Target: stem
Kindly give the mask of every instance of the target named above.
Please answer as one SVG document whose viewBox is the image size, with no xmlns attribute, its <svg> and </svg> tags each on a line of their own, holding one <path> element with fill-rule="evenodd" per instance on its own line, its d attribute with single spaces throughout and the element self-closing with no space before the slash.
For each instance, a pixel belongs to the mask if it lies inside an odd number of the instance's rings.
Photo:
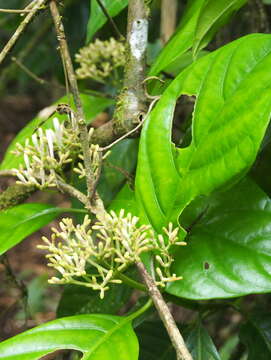
<svg viewBox="0 0 271 360">
<path fill-rule="evenodd" d="M 144 0 L 130 0 L 128 10 L 127 43 L 126 41 L 127 53 L 127 60 L 124 71 L 124 86 L 119 98 L 114 117 L 114 131 L 118 134 L 123 134 L 132 130 L 141 120 L 142 115 L 146 112 L 146 100 L 143 81 L 145 77 L 146 61 L 146 54 L 148 39 L 148 18 L 149 10 Z"/>
<path fill-rule="evenodd" d="M 0 176 L 16 176 L 16 172 L 15 172 L 11 170 L 0 170 Z"/>
<path fill-rule="evenodd" d="M 145 312 L 150 308 L 152 304 L 152 300 L 150 299 L 145 303 L 147 304 L 145 304 L 139 309 L 138 310 L 127 317 L 125 318 L 129 321 L 133 321 L 132 320 L 138 317 Z"/>
<path fill-rule="evenodd" d="M 140 261 L 136 263 L 138 270 L 142 277 L 148 289 L 149 294 L 152 300 L 167 331 L 173 345 L 176 351 L 177 357 L 178 360 L 193 360 L 191 355 L 188 350 L 186 346 L 183 338 L 166 303 L 163 298 L 153 279 L 149 274 L 146 269 L 143 263 Z"/>
<path fill-rule="evenodd" d="M 3 13 L 9 13 L 20 14 L 27 13 L 31 12 L 31 10 L 23 9 L 0 9 L 0 12 Z"/>
<path fill-rule="evenodd" d="M 53 19 L 57 36 L 59 43 L 60 52 L 64 68 L 67 72 L 67 76 L 71 91 L 74 101 L 76 109 L 75 115 L 77 118 L 78 123 L 80 132 L 80 137 L 84 159 L 84 163 L 86 171 L 86 178 L 88 193 L 88 198 L 89 208 L 91 202 L 94 197 L 95 187 L 95 178 L 92 170 L 92 166 L 90 153 L 89 148 L 89 136 L 87 128 L 79 91 L 76 78 L 68 46 L 66 39 L 64 28 L 60 14 L 55 0 L 50 0 L 50 9 Z"/>
<path fill-rule="evenodd" d="M 4 191 L 0 194 L 0 211 L 5 210 L 23 202 L 28 198 L 37 190 L 36 186 L 32 185 L 23 185 L 15 184 L 10 186 Z"/>
<path fill-rule="evenodd" d="M 76 198 L 88 208 L 89 206 L 89 204 L 87 196 L 72 186 L 66 183 L 59 180 L 57 180 L 57 186 L 59 189 L 75 198 Z"/>
<path fill-rule="evenodd" d="M 20 24 L 15 32 L 6 45 L 5 45 L 0 54 L 0 65 L 11 50 L 20 36 L 23 32 L 26 27 L 30 22 L 33 18 L 36 13 L 42 8 L 46 1 L 47 0 L 37 0 L 34 6 L 33 7 Z"/>
<path fill-rule="evenodd" d="M 43 85 L 49 82 L 39 77 L 35 74 L 23 64 L 22 64 L 20 60 L 19 60 L 15 57 L 13 57 L 10 59 L 30 77 L 40 84 Z"/>
<path fill-rule="evenodd" d="M 142 291 L 146 292 L 147 290 L 145 286 L 143 284 L 136 281 L 127 276 L 122 273 L 117 272 L 117 274 L 118 278 L 122 280 L 123 282 L 124 283 L 131 287 L 139 290 Z"/>
<path fill-rule="evenodd" d="M 124 39 L 123 35 L 122 35 L 113 19 L 108 12 L 106 8 L 102 2 L 102 0 L 96 0 L 101 9 L 108 20 L 111 24 L 117 36 L 118 36 L 120 40 L 122 40 Z"/>
<path fill-rule="evenodd" d="M 87 214 L 88 213 L 87 210 L 74 208 L 61 208 L 62 212 L 63 211 L 74 213 L 83 213 Z"/>
<path fill-rule="evenodd" d="M 161 31 L 160 29 L 162 43 L 165 44 L 170 38 L 174 32 L 175 30 L 176 25 L 177 11 L 178 7 L 177 0 L 161 0 Z"/>
</svg>

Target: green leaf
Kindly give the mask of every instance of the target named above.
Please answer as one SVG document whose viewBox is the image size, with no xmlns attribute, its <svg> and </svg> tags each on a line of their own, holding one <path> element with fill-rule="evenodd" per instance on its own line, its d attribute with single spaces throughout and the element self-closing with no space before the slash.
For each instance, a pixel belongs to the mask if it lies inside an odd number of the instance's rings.
<svg viewBox="0 0 271 360">
<path fill-rule="evenodd" d="M 122 317 L 98 314 L 96 315 L 81 315 L 59 319 L 37 327 L 0 343 L 0 360 L 34 360 L 60 349 L 73 349 L 83 352 L 83 360 L 128 360 L 138 360 L 138 342 L 131 325 L 130 317 Z"/>
<path fill-rule="evenodd" d="M 165 91 L 158 103 L 145 122 L 141 136 L 136 181 L 136 196 L 143 221 L 148 222 L 158 231 L 170 221 L 176 224 L 177 218 L 184 208 L 195 198 L 199 195 L 206 195 L 247 171 L 255 159 L 269 121 L 271 105 L 271 94 L 270 90 L 271 74 L 267 70 L 271 64 L 271 35 L 253 34 L 239 39 L 200 59 L 185 70 L 175 79 Z M 197 96 L 193 117 L 192 132 L 192 141 L 188 147 L 179 149 L 172 145 L 171 140 L 172 122 L 176 100 L 183 94 Z M 255 119 L 258 120 L 255 128 Z"/>
<path fill-rule="evenodd" d="M 235 349 L 238 345 L 239 340 L 237 334 L 234 334 L 229 337 L 220 348 L 219 351 L 219 355 L 220 353 L 221 360 L 229 360 L 231 355 L 234 351 Z M 242 357 L 240 360 L 244 360 Z"/>
<path fill-rule="evenodd" d="M 166 45 L 157 58 L 150 71 L 149 75 L 156 75 L 163 70 L 167 70 L 180 61 L 183 61 L 184 56 L 189 56 L 188 51 L 193 48 L 194 56 L 202 48 L 206 46 L 218 30 L 222 26 L 230 19 L 233 13 L 244 5 L 248 0 L 190 0 L 186 8 L 180 24 L 175 34 Z"/>
<path fill-rule="evenodd" d="M 241 327 L 240 334 L 239 334 L 241 342 L 247 347 L 248 351 L 248 360 L 255 360 L 253 359 L 262 360 L 269 360 L 271 357 L 271 317 L 268 311 L 257 311 L 249 317 L 249 321 Z"/>
<path fill-rule="evenodd" d="M 201 8 L 206 0 L 190 0 L 185 10 L 183 17 L 179 26 L 175 34 L 166 45 L 162 50 L 154 63 L 150 69 L 149 76 L 157 75 L 160 72 L 178 61 L 178 59 L 190 49 L 192 48 L 195 31 L 197 23 Z"/>
<path fill-rule="evenodd" d="M 219 28 L 223 26 L 231 18 L 233 13 L 240 9 L 248 0 L 206 0 L 199 14 L 193 45 L 193 50 L 194 54 L 198 52 L 198 50 L 208 44 L 215 34 Z"/>
<path fill-rule="evenodd" d="M 66 95 L 52 105 L 44 109 L 18 133 L 16 137 L 13 139 L 6 152 L 4 159 L 0 165 L 0 170 L 6 170 L 16 168 L 18 168 L 19 164 L 23 163 L 23 157 L 18 155 L 18 157 L 11 153 L 16 147 L 16 143 L 24 144 L 26 139 L 30 137 L 40 124 L 43 129 L 47 129 L 52 127 L 53 116 L 49 118 L 53 111 L 54 111 L 55 105 L 62 103 L 68 103 L 69 99 Z M 93 118 L 102 111 L 109 106 L 113 104 L 113 100 L 101 97 L 82 94 L 80 95 L 86 117 L 88 123 L 90 123 Z M 61 115 L 57 114 L 58 120 L 63 121 L 67 118 L 66 115 Z"/>
<path fill-rule="evenodd" d="M 133 289 L 124 284 L 112 284 L 109 289 L 106 293 L 106 297 L 103 299 L 101 299 L 98 292 L 87 288 L 74 285 L 66 285 L 60 301 L 58 307 L 57 313 L 58 317 L 69 316 L 79 314 L 99 313 L 116 314 L 126 303 L 131 295 L 132 290 Z"/>
<path fill-rule="evenodd" d="M 167 292 L 180 297 L 192 299 L 207 299 L 236 297 L 254 293 L 266 293 L 271 291 L 270 275 L 271 253 L 270 245 L 271 231 L 271 200 L 250 179 L 245 179 L 232 189 L 222 193 L 214 194 L 206 203 L 205 209 L 197 219 L 190 231 L 187 246 L 179 250 L 175 255 L 175 261 L 173 265 L 172 272 L 183 276 L 183 280 L 170 284 L 167 288 Z"/>
<path fill-rule="evenodd" d="M 189 330 L 186 337 L 186 344 L 191 353 L 194 360 L 220 360 L 220 357 L 212 340 L 210 336 L 206 330 L 202 325 L 200 321 L 197 321 L 195 325 L 191 328 Z"/>
<path fill-rule="evenodd" d="M 25 238 L 49 223 L 56 217 L 61 214 L 68 211 L 75 212 L 78 210 L 74 209 L 57 208 L 47 204 L 30 203 L 19 205 L 0 212 L 0 226 L 1 230 L 0 235 L 0 256 L 20 242 Z"/>
<path fill-rule="evenodd" d="M 140 347 L 139 360 L 176 360 L 176 353 L 165 329 L 162 322 L 156 321 L 146 321 L 139 325 L 136 329 L 136 333 L 138 337 Z"/>
<path fill-rule="evenodd" d="M 135 195 L 134 191 L 130 188 L 128 184 L 125 184 L 121 190 L 119 192 L 111 203 L 109 209 L 113 210 L 117 213 L 119 213 L 121 209 L 124 209 L 126 213 L 130 213 L 136 216 L 138 215 L 137 210 L 136 204 Z"/>
<path fill-rule="evenodd" d="M 114 146 L 111 150 L 111 152 L 104 163 L 100 180 L 98 186 L 98 191 L 102 198 L 106 206 L 113 200 L 116 195 L 120 190 L 127 179 L 127 177 L 133 174 L 135 170 L 137 161 L 138 147 L 138 139 L 125 139 Z"/>
<path fill-rule="evenodd" d="M 90 0 L 91 9 L 90 12 L 90 16 L 87 28 L 87 42 L 91 41 L 92 38 L 95 33 L 106 23 L 107 19 L 97 1 L 98 0 Z M 128 0 L 101 0 L 108 13 L 111 17 L 114 17 L 120 13 L 128 4 Z"/>
</svg>

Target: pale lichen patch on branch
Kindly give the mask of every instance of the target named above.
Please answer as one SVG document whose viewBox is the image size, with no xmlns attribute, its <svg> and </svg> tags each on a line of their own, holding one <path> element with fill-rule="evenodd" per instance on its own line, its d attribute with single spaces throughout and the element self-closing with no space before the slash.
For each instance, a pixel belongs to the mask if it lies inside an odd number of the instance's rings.
<svg viewBox="0 0 271 360">
<path fill-rule="evenodd" d="M 147 48 L 148 28 L 148 21 L 145 19 L 137 19 L 132 23 L 132 27 L 129 39 L 128 40 L 131 49 L 131 53 L 138 61 L 143 57 L 145 56 L 146 46 Z"/>
</svg>

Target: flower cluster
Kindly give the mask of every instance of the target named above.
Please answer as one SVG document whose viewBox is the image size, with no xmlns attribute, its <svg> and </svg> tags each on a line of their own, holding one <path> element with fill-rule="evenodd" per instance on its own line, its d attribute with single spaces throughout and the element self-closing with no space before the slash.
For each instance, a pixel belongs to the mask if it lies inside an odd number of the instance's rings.
<svg viewBox="0 0 271 360">
<path fill-rule="evenodd" d="M 46 129 L 38 128 L 32 136 L 26 140 L 24 146 L 18 143 L 16 145 L 16 150 L 12 152 L 18 156 L 22 155 L 24 159 L 24 165 L 20 164 L 19 169 L 13 169 L 18 179 L 17 183 L 34 185 L 41 189 L 49 187 L 53 187 L 58 185 L 58 180 L 62 178 L 63 170 L 67 164 L 82 159 L 82 150 L 79 135 L 78 125 L 72 110 L 68 115 L 69 121 L 60 123 L 57 117 L 53 118 L 53 125 L 52 129 Z M 90 153 L 93 164 L 93 172 L 98 176 L 98 170 L 102 164 L 98 163 L 109 154 L 102 155 L 98 145 L 90 145 Z M 79 173 L 80 177 L 85 177 L 85 170 L 83 164 L 79 162 L 76 168 L 72 170 Z M 93 129 L 89 130 L 89 140 L 90 142 Z"/>
<path fill-rule="evenodd" d="M 171 276 L 169 268 L 173 261 L 173 259 L 169 252 L 171 245 L 185 245 L 185 243 L 178 241 L 178 229 L 173 229 L 171 223 L 168 229 L 163 229 L 166 236 L 160 235 L 157 238 L 149 226 L 144 225 L 138 226 L 138 218 L 129 214 L 125 216 L 124 211 L 121 210 L 119 216 L 115 212 L 105 213 L 92 227 L 90 224 L 90 219 L 86 216 L 82 225 L 74 225 L 71 219 L 63 219 L 60 223 L 60 231 L 52 229 L 53 233 L 51 239 L 43 238 L 45 245 L 40 245 L 39 248 L 45 249 L 50 253 L 46 256 L 49 260 L 49 265 L 55 269 L 61 274 L 61 278 L 54 277 L 50 279 L 50 283 L 58 284 L 71 283 L 82 285 L 89 287 L 100 292 L 100 297 L 104 298 L 104 293 L 109 287 L 109 283 L 121 283 L 120 273 L 124 271 L 130 265 L 140 260 L 140 255 L 145 252 L 154 251 L 156 252 L 155 260 L 157 264 L 156 268 L 156 272 L 159 278 L 157 284 L 165 287 L 165 283 L 181 279 L 174 274 Z M 56 239 L 61 240 L 56 243 Z"/>
<path fill-rule="evenodd" d="M 90 147 L 90 155 L 92 167 L 92 171 L 95 179 L 98 179 L 101 168 L 102 161 L 106 159 L 106 158 L 110 153 L 110 151 L 106 152 L 107 153 L 102 154 L 100 147 L 98 144 L 91 144 Z M 78 162 L 77 167 L 76 167 L 72 170 L 78 174 L 80 179 L 86 177 L 86 170 L 84 165 L 83 162 Z M 79 159 L 83 160 L 83 155 L 79 153 Z"/>
<path fill-rule="evenodd" d="M 75 58 L 80 65 L 76 72 L 79 79 L 83 79 L 90 78 L 103 83 L 106 78 L 110 77 L 115 69 L 119 67 L 123 67 L 125 63 L 125 47 L 123 43 L 115 40 L 114 38 L 110 38 L 110 39 L 106 41 L 102 41 L 98 39 L 93 43 L 80 49 L 78 53 Z"/>
<path fill-rule="evenodd" d="M 65 165 L 73 160 L 74 154 L 78 154 L 80 151 L 80 144 L 78 140 L 78 129 L 74 126 L 65 128 L 64 123 L 60 123 L 57 118 L 53 118 L 53 129 L 48 129 L 44 130 L 40 127 L 30 138 L 26 139 L 24 147 L 18 143 L 16 145 L 16 149 L 13 153 L 16 155 L 23 155 L 24 159 L 24 166 L 20 165 L 19 169 L 14 169 L 20 183 L 27 184 L 33 184 L 40 188 L 55 186 L 57 177 L 57 175 Z"/>
</svg>

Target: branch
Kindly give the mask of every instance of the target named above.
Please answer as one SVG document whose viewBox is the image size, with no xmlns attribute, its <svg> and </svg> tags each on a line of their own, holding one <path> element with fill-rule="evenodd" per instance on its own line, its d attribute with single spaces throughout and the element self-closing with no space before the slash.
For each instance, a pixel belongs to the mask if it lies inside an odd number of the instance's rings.
<svg viewBox="0 0 271 360">
<path fill-rule="evenodd" d="M 32 185 L 23 185 L 16 184 L 9 186 L 5 191 L 0 194 L 0 211 L 5 210 L 11 207 L 21 203 L 25 201 L 27 199 L 37 190 L 36 186 Z"/>
<path fill-rule="evenodd" d="M 161 28 L 160 30 L 162 43 L 165 44 L 170 38 L 174 32 L 175 31 L 177 15 L 178 5 L 177 0 L 162 0 L 161 3 Z"/>
<path fill-rule="evenodd" d="M 188 350 L 182 336 L 166 303 L 163 298 L 152 277 L 150 276 L 142 262 L 137 262 L 137 266 L 138 270 L 141 275 L 144 282 L 145 283 L 149 293 L 163 323 L 167 330 L 169 336 L 174 347 L 176 351 L 177 357 L 178 360 L 193 360 L 191 355 Z"/>
<path fill-rule="evenodd" d="M 16 176 L 16 172 L 12 170 L 0 170 L 0 176 Z"/>
<path fill-rule="evenodd" d="M 83 193 L 77 189 L 70 185 L 60 180 L 57 180 L 57 186 L 59 189 L 73 197 L 78 199 L 81 203 L 85 205 L 86 209 L 89 205 L 88 197 Z"/>
<path fill-rule="evenodd" d="M 55 0 L 50 0 L 50 9 L 53 19 L 57 36 L 59 43 L 60 52 L 63 64 L 66 70 L 68 80 L 73 97 L 76 109 L 75 115 L 77 118 L 80 134 L 80 138 L 83 152 L 84 162 L 86 173 L 87 185 L 88 193 L 89 207 L 95 191 L 95 178 L 92 169 L 91 158 L 89 148 L 89 136 L 87 128 L 79 91 L 76 78 L 67 42 L 61 17 Z"/>
<path fill-rule="evenodd" d="M 11 50 L 20 36 L 23 32 L 26 27 L 31 21 L 35 15 L 40 9 L 44 8 L 44 5 L 47 0 L 37 0 L 34 6 L 33 7 L 20 24 L 15 32 L 8 42 L 2 50 L 0 54 L 0 65 Z"/>
<path fill-rule="evenodd" d="M 0 9 L 0 12 L 3 13 L 7 13 L 22 14 L 31 12 L 33 10 L 23 9 Z"/>
<path fill-rule="evenodd" d="M 145 97 L 143 81 L 145 77 L 146 59 L 146 54 L 148 38 L 148 18 L 149 10 L 144 0 L 130 0 L 128 10 L 127 43 L 126 42 L 127 52 L 127 61 L 125 67 L 124 86 L 119 98 L 114 116 L 114 130 L 115 134 L 121 135 L 130 131 L 139 123 L 141 122 L 142 115 L 146 113 L 146 99 Z"/>
</svg>

